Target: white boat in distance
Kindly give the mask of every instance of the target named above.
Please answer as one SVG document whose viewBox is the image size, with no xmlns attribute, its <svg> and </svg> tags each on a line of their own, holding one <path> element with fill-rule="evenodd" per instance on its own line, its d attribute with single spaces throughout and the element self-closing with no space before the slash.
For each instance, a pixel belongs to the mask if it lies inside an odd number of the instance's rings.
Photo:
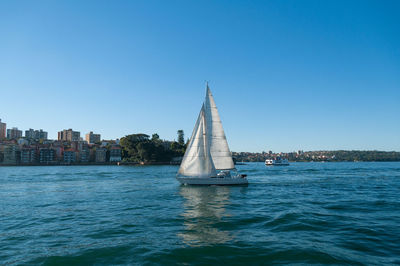
<svg viewBox="0 0 400 266">
<path fill-rule="evenodd" d="M 269 166 L 288 166 L 289 164 L 288 160 L 287 159 L 283 159 L 279 157 L 274 158 L 276 159 L 267 159 L 265 162 L 266 165 Z"/>
<path fill-rule="evenodd" d="M 177 175 L 177 179 L 181 184 L 194 185 L 248 185 L 246 175 L 238 174 L 233 162 L 232 158 L 215 102 L 211 92 L 207 83 L 206 97 L 201 109 L 191 137 Z"/>
</svg>

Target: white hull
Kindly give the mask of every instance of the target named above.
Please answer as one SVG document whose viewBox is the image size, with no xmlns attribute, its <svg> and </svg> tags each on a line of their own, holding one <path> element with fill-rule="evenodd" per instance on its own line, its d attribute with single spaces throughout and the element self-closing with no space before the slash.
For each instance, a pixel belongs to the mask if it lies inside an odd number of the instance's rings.
<svg viewBox="0 0 400 266">
<path fill-rule="evenodd" d="M 287 159 L 283 159 L 277 158 L 279 159 L 268 159 L 265 161 L 265 165 L 270 166 L 288 166 L 289 164 L 288 160 Z"/>
<path fill-rule="evenodd" d="M 177 179 L 181 184 L 192 185 L 248 185 L 248 182 L 247 178 L 238 177 L 236 178 L 203 178 L 183 177 L 177 177 Z"/>
</svg>

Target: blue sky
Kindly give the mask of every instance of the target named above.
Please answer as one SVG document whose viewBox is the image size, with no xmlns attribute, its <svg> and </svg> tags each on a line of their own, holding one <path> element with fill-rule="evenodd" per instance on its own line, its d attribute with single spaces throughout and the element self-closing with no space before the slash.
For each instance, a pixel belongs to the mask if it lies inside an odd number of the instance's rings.
<svg viewBox="0 0 400 266">
<path fill-rule="evenodd" d="M 59 130 L 70 128 L 80 131 L 82 135 L 90 131 L 101 133 L 103 138 L 117 138 L 132 133 L 157 133 L 164 139 L 175 139 L 177 129 L 183 129 L 189 138 L 205 94 L 205 80 L 209 80 L 223 123 L 230 147 L 234 151 L 272 151 L 352 149 L 400 150 L 400 1 L 157 1 L 0 1 L 0 118 L 10 127 L 45 129 L 53 139 Z"/>
</svg>

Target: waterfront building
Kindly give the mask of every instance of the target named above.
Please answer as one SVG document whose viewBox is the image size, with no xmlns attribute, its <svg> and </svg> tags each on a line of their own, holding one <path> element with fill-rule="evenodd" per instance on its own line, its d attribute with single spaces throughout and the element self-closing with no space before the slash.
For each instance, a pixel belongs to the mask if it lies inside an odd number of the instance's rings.
<svg viewBox="0 0 400 266">
<path fill-rule="evenodd" d="M 1 118 L 0 121 L 0 140 L 2 140 L 6 138 L 6 123 L 1 122 Z"/>
<path fill-rule="evenodd" d="M 67 163 L 75 163 L 77 158 L 76 159 L 76 154 L 75 150 L 71 149 L 67 149 L 69 150 L 64 150 L 63 159 L 64 157 L 64 162 Z"/>
<path fill-rule="evenodd" d="M 79 151 L 79 161 L 83 163 L 88 163 L 90 159 L 90 153 L 89 149 L 86 149 Z"/>
<path fill-rule="evenodd" d="M 69 130 L 64 129 L 63 131 L 58 132 L 58 140 L 61 141 L 79 141 L 80 139 L 80 132 L 76 131 L 71 130 L 73 129 L 67 129 Z"/>
<path fill-rule="evenodd" d="M 89 162 L 89 157 L 90 153 L 89 150 L 89 146 L 87 142 L 85 141 L 75 141 L 71 142 L 71 150 L 72 148 L 75 152 L 76 150 L 76 161 L 85 162 L 83 163 Z"/>
<path fill-rule="evenodd" d="M 59 145 L 53 145 L 52 148 L 54 151 L 54 156 L 56 161 L 63 161 L 63 157 L 64 147 Z"/>
<path fill-rule="evenodd" d="M 101 136 L 100 134 L 94 134 L 91 130 L 90 132 L 86 134 L 86 139 L 87 143 L 92 144 L 100 142 Z"/>
<path fill-rule="evenodd" d="M 3 146 L 3 164 L 14 164 L 12 165 L 19 163 L 20 159 L 20 149 L 18 145 L 14 144 L 8 144 Z"/>
<path fill-rule="evenodd" d="M 79 147 L 79 161 L 83 163 L 85 163 L 89 162 L 90 158 L 90 153 L 89 146 L 86 141 L 81 141 Z"/>
<path fill-rule="evenodd" d="M 36 139 L 34 138 L 35 134 L 35 130 L 34 130 L 30 128 L 29 130 L 25 130 L 25 138 L 28 139 Z"/>
<path fill-rule="evenodd" d="M 74 149 L 76 151 L 80 151 L 84 149 L 88 149 L 88 143 L 86 141 L 80 140 L 82 141 L 74 141 L 70 143 L 72 149 Z"/>
<path fill-rule="evenodd" d="M 93 148 L 90 148 L 89 151 L 89 162 L 95 162 L 95 155 L 96 151 L 95 150 L 97 149 Z"/>
<path fill-rule="evenodd" d="M 11 128 L 13 129 L 7 129 L 7 139 L 18 139 L 22 137 L 22 130 L 18 130 L 18 128 L 16 127 Z"/>
<path fill-rule="evenodd" d="M 41 129 L 39 130 L 30 129 L 25 131 L 25 138 L 29 139 L 38 140 L 47 140 L 48 134 L 47 132 L 46 132 Z"/>
<path fill-rule="evenodd" d="M 24 146 L 29 145 L 29 141 L 23 138 L 19 138 L 21 139 L 18 139 L 17 143 L 19 144 L 17 145 Z"/>
<path fill-rule="evenodd" d="M 120 162 L 121 160 L 121 148 L 117 146 L 113 146 L 112 148 L 111 146 L 110 153 L 110 162 Z"/>
<path fill-rule="evenodd" d="M 37 150 L 34 148 L 29 147 L 27 148 L 22 148 L 21 153 L 21 164 L 33 164 L 37 162 Z"/>
<path fill-rule="evenodd" d="M 55 160 L 55 150 L 50 148 L 40 148 L 39 151 L 39 162 L 42 164 L 49 164 L 54 162 Z"/>
<path fill-rule="evenodd" d="M 111 146 L 115 145 L 119 145 L 119 139 L 115 140 L 102 140 L 100 144 L 101 147 L 105 147 L 110 145 Z"/>
<path fill-rule="evenodd" d="M 95 162 L 99 163 L 103 163 L 107 161 L 106 160 L 107 149 L 103 148 L 96 148 L 95 157 Z"/>
<path fill-rule="evenodd" d="M 43 143 L 41 144 L 46 145 L 52 145 L 58 142 L 59 143 L 57 140 L 52 140 L 46 139 L 48 140 L 43 140 Z"/>
</svg>

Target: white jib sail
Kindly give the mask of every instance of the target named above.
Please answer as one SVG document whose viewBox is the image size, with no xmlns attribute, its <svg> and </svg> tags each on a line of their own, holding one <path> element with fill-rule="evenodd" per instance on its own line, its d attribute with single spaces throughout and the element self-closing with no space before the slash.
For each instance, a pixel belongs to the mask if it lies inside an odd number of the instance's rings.
<svg viewBox="0 0 400 266">
<path fill-rule="evenodd" d="M 203 103 L 203 105 L 196 123 L 186 151 L 181 163 L 178 173 L 185 176 L 202 177 L 207 177 L 216 176 L 216 171 L 210 152 L 210 146 L 208 142 L 207 133 L 207 126 L 205 112 L 205 107 Z"/>
<path fill-rule="evenodd" d="M 213 97 L 207 83 L 207 89 L 206 98 L 204 103 L 206 120 L 207 124 L 207 135 L 209 139 L 208 143 L 210 150 L 211 155 L 214 165 L 217 170 L 229 170 L 235 168 L 223 128 L 221 120 Z"/>
</svg>

